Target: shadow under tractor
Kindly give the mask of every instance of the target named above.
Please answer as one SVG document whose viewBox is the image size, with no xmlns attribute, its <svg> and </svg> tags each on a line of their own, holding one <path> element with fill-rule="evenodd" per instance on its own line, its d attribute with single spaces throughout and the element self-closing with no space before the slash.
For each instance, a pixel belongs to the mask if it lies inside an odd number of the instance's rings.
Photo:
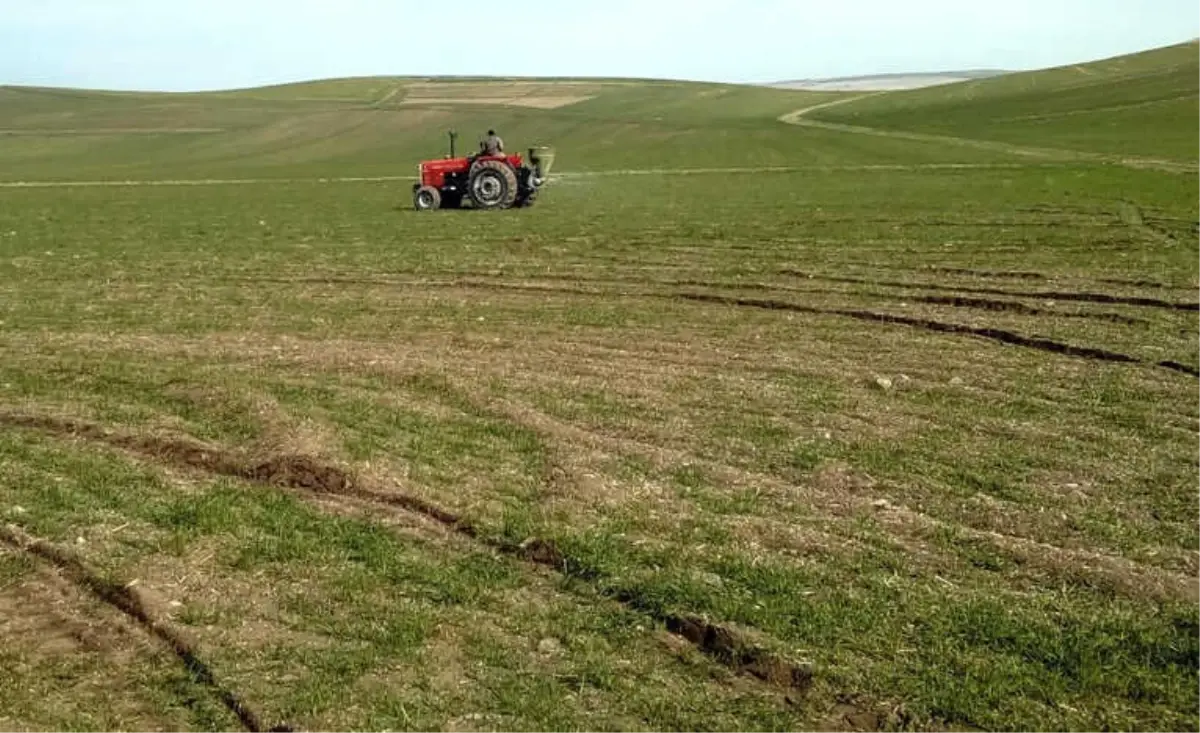
<svg viewBox="0 0 1200 733">
<path fill-rule="evenodd" d="M 414 208 L 419 211 L 435 210 L 441 208 L 462 208 L 468 201 L 471 208 L 482 210 L 516 208 L 532 206 L 541 188 L 546 184 L 554 158 L 554 150 L 546 146 L 528 148 L 527 157 L 519 154 L 455 156 L 455 132 L 450 132 L 450 154 L 443 159 L 424 161 L 418 165 L 419 181 L 413 185 Z"/>
</svg>

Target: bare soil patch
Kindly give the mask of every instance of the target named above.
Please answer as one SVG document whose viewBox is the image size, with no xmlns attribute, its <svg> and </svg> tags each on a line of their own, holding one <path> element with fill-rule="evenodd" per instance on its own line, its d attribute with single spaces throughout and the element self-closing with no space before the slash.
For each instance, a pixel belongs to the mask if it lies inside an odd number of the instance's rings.
<svg viewBox="0 0 1200 733">
<path fill-rule="evenodd" d="M 462 98 L 440 97 L 408 97 L 397 103 L 402 106 L 417 105 L 477 105 L 510 106 L 540 109 L 556 109 L 589 100 L 593 96 L 530 96 L 526 97 L 472 97 Z"/>
<path fill-rule="evenodd" d="M 593 98 L 601 89 L 597 84 L 570 82 L 518 81 L 491 81 L 487 82 L 422 82 L 408 85 L 400 99 L 390 103 L 404 106 L 413 105 L 454 105 L 467 104 L 513 106 L 541 109 L 552 109 L 570 105 Z"/>
<path fill-rule="evenodd" d="M 8 640 L 21 640 L 21 644 L 38 658 L 90 652 L 101 652 L 108 656 L 119 655 L 135 644 L 136 628 L 117 617 L 103 624 L 75 609 L 82 601 L 73 585 L 51 570 L 43 569 L 34 574 L 30 582 L 15 583 L 0 589 L 0 636 Z M 8 552 L 20 552 L 19 548 L 9 545 Z"/>
</svg>

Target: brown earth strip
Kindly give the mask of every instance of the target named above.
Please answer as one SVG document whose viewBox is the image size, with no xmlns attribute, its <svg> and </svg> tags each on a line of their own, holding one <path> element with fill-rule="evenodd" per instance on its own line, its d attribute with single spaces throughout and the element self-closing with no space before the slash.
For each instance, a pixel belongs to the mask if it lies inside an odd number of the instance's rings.
<svg viewBox="0 0 1200 733">
<path fill-rule="evenodd" d="M 343 496 L 418 513 L 498 551 L 585 581 L 589 578 L 579 569 L 583 565 L 562 554 L 553 542 L 534 538 L 518 544 L 487 536 L 470 521 L 417 497 L 370 487 L 367 481 L 342 469 L 307 456 L 285 455 L 250 462 L 221 449 L 192 440 L 122 433 L 77 419 L 0 412 L 0 424 L 40 430 L 54 435 L 82 437 L 169 464 L 242 479 L 264 485 L 307 490 L 323 494 Z M 727 627 L 700 621 L 689 615 L 677 615 L 655 607 L 630 594 L 617 591 L 608 595 L 666 625 L 669 630 L 694 642 L 705 654 L 741 673 L 749 674 L 770 683 L 802 691 L 810 686 L 813 679 L 807 665 L 792 663 L 747 641 L 742 633 Z M 132 594 L 118 587 L 115 592 L 98 580 L 100 591 L 113 594 L 113 603 L 161 634 Z M 191 649 L 173 637 L 167 637 L 181 657 Z M 250 731 L 261 731 L 256 718 L 250 717 L 246 723 Z M 695 628 L 703 629 L 699 644 L 688 635 L 696 636 Z"/>
<path fill-rule="evenodd" d="M 1049 279 L 1045 274 L 1028 271 L 996 271 L 957 267 L 933 266 L 924 269 L 931 272 L 935 272 L 983 277 L 1030 280 L 1045 280 Z"/>
<path fill-rule="evenodd" d="M 210 668 L 200 659 L 192 645 L 166 623 L 152 616 L 134 588 L 107 581 L 88 569 L 81 560 L 68 552 L 46 541 L 32 537 L 15 526 L 0 526 L 0 541 L 58 567 L 75 584 L 85 588 L 101 600 L 119 610 L 134 620 L 148 632 L 162 641 L 177 655 L 197 681 L 212 689 L 227 709 L 236 715 L 246 729 L 252 733 L 259 733 L 265 730 L 258 715 L 254 712 L 233 692 L 225 688 L 217 681 Z M 269 728 L 270 731 L 291 731 L 291 726 L 280 725 Z"/>
</svg>

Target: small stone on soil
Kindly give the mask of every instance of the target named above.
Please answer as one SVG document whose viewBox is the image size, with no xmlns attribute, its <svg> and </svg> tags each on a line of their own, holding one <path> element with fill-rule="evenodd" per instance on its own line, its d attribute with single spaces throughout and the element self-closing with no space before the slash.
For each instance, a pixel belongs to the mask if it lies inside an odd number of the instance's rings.
<svg viewBox="0 0 1200 733">
<path fill-rule="evenodd" d="M 561 653 L 563 649 L 561 643 L 556 639 L 552 637 L 547 637 L 538 642 L 538 651 L 543 654 L 553 655 Z"/>
</svg>

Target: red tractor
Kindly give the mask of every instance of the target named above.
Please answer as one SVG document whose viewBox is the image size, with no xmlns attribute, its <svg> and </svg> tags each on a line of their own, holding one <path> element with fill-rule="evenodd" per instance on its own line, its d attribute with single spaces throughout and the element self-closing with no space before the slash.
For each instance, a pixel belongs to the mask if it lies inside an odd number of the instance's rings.
<svg viewBox="0 0 1200 733">
<path fill-rule="evenodd" d="M 419 182 L 413 185 L 413 205 L 418 211 L 435 210 L 441 208 L 460 208 L 467 199 L 475 209 L 498 209 L 531 206 L 548 177 L 554 156 L 552 149 L 545 147 L 528 149 L 528 164 L 522 154 L 478 155 L 457 158 L 454 153 L 456 133 L 450 132 L 450 153 L 445 159 L 425 161 L 419 164 Z"/>
</svg>

